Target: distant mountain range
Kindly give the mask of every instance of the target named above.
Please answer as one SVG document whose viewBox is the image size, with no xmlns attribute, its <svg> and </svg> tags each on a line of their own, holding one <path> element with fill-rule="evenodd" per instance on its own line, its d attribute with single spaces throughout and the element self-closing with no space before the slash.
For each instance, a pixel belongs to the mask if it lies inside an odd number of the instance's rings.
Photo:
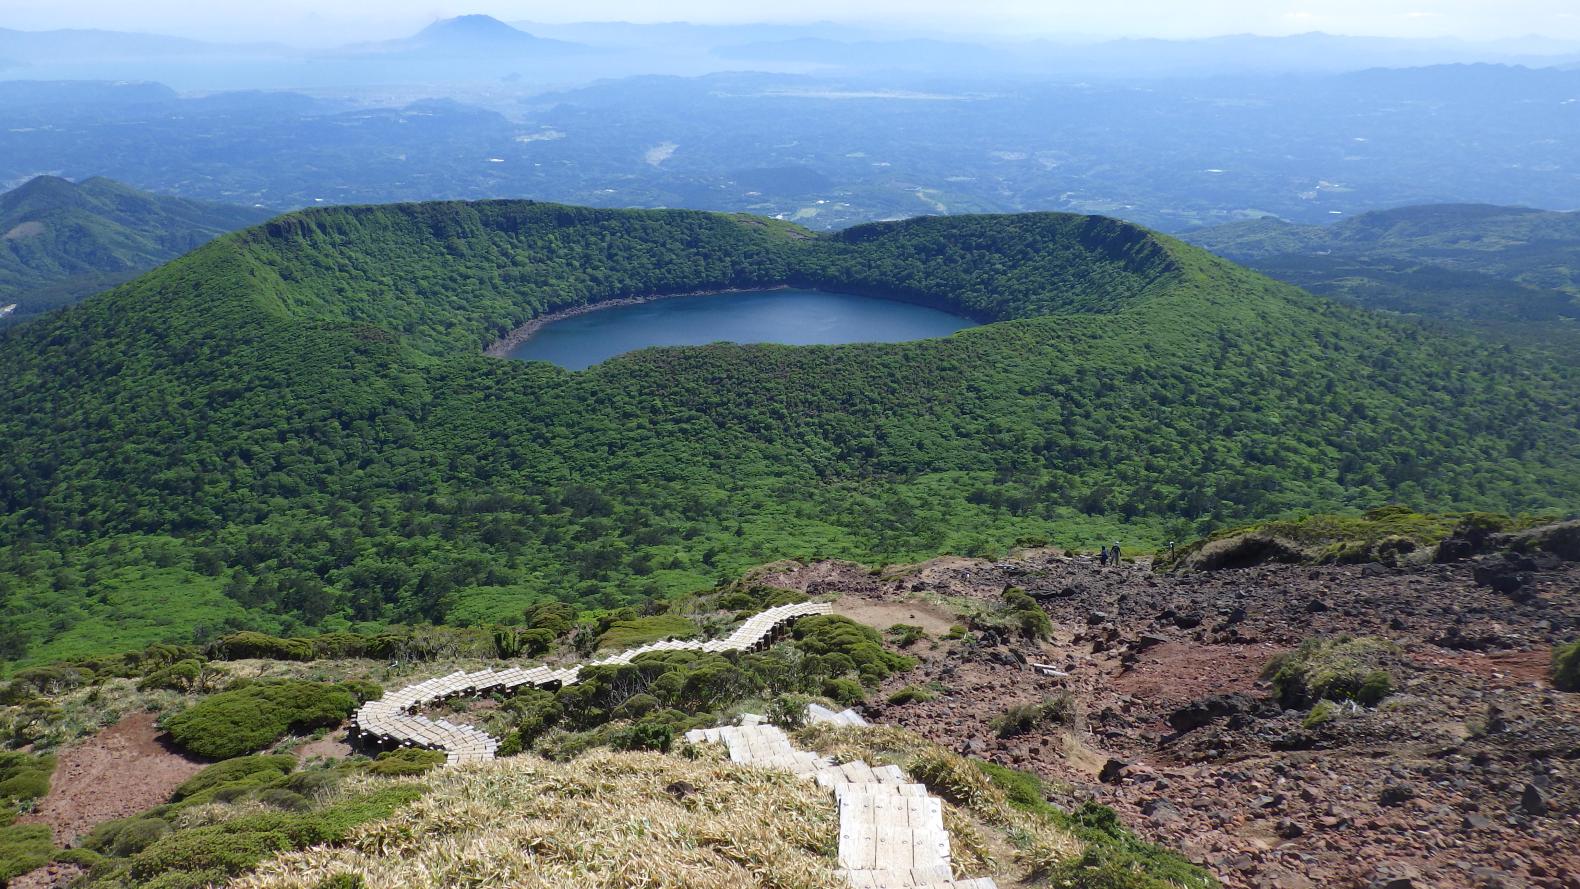
<svg viewBox="0 0 1580 889">
<path fill-rule="evenodd" d="M 1301 225 L 1271 218 L 1225 224 L 1184 234 L 1185 240 L 1307 290 L 1351 300 L 1374 308 L 1433 317 L 1478 321 L 1546 322 L 1580 318 L 1580 213 L 1473 204 L 1448 204 L 1408 207 L 1362 214 L 1329 226 Z"/>
<path fill-rule="evenodd" d="M 478 55 L 496 57 L 581 55 L 588 52 L 590 48 L 575 43 L 537 37 L 487 15 L 465 15 L 434 22 L 410 38 L 354 45 L 344 51 L 352 53 L 383 53 L 444 58 L 470 58 Z"/>
<path fill-rule="evenodd" d="M 333 87 L 480 81 L 512 76 L 524 64 L 560 83 L 642 74 L 701 74 L 729 70 L 789 72 L 834 71 L 847 75 L 903 73 L 921 76 L 1142 78 L 1270 73 L 1333 73 L 1373 68 L 1475 63 L 1560 67 L 1580 64 L 1580 45 L 1536 38 L 1481 42 L 1360 37 L 1314 33 L 1287 36 L 1233 35 L 1191 40 L 1135 39 L 1099 41 L 879 30 L 825 22 L 806 25 L 751 24 L 720 26 L 683 23 L 637 24 L 622 22 L 512 25 L 486 15 L 467 15 L 436 21 L 409 37 L 310 50 L 277 44 L 226 44 L 149 34 L 73 29 L 34 32 L 0 29 L 0 72 L 40 79 L 161 80 L 183 89 Z"/>
<path fill-rule="evenodd" d="M 94 178 L 77 183 L 53 176 L 40 176 L 0 196 L 0 308 L 16 306 L 1 317 L 8 323 L 66 305 L 121 282 L 195 248 L 221 234 L 259 222 L 273 214 L 268 211 L 149 194 L 108 179 Z"/>
</svg>

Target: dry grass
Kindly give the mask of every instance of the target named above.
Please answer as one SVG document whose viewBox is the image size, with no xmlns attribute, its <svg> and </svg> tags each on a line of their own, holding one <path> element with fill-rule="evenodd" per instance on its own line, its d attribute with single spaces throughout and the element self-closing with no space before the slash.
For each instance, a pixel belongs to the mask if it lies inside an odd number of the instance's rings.
<svg viewBox="0 0 1580 889">
<path fill-rule="evenodd" d="M 345 848 L 319 848 L 280 856 L 230 885 L 239 889 L 309 889 L 338 874 L 359 875 L 369 889 L 458 889 L 492 887 L 575 889 L 737 889 L 742 886 L 805 889 L 838 885 L 834 860 L 838 831 L 837 813 L 828 792 L 786 774 L 660 754 L 597 751 L 564 765 L 526 756 L 428 774 L 430 793 L 391 819 L 359 828 Z M 696 789 L 681 800 L 665 789 L 680 781 Z"/>
</svg>

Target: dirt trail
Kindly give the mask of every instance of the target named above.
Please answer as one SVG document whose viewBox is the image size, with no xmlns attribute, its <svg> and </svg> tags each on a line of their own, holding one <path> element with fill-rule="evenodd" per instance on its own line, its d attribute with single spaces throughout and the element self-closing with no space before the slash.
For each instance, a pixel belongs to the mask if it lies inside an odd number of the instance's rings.
<svg viewBox="0 0 1580 889">
<path fill-rule="evenodd" d="M 49 792 L 23 821 L 50 825 L 56 844 L 68 845 L 103 821 L 135 814 L 165 802 L 175 788 L 207 764 L 175 751 L 160 741 L 154 713 L 129 714 L 113 726 L 59 752 Z"/>
</svg>

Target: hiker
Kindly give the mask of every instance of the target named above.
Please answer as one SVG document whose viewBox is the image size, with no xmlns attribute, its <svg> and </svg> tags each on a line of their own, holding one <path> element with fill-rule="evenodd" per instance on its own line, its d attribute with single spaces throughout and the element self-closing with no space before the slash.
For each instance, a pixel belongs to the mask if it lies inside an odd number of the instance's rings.
<svg viewBox="0 0 1580 889">
<path fill-rule="evenodd" d="M 1108 550 L 1106 546 L 1102 546 L 1100 549 L 1099 561 L 1101 567 L 1106 567 L 1108 563 Z"/>
<path fill-rule="evenodd" d="M 1121 560 L 1121 552 L 1119 543 L 1116 540 L 1111 549 L 1110 560 L 1116 567 L 1120 566 Z"/>
</svg>

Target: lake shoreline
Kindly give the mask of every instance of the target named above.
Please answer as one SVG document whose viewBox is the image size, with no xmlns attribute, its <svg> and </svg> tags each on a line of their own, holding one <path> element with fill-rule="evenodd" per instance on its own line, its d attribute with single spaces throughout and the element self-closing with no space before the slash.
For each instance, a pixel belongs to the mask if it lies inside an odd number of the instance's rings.
<svg viewBox="0 0 1580 889">
<path fill-rule="evenodd" d="M 791 284 L 762 287 L 717 289 L 685 292 L 651 294 L 607 300 L 563 309 L 536 317 L 519 326 L 484 348 L 483 355 L 491 357 L 508 358 L 511 351 L 528 341 L 543 328 L 555 322 L 587 314 L 605 309 L 644 304 L 671 298 L 772 292 L 795 289 Z"/>
</svg>

